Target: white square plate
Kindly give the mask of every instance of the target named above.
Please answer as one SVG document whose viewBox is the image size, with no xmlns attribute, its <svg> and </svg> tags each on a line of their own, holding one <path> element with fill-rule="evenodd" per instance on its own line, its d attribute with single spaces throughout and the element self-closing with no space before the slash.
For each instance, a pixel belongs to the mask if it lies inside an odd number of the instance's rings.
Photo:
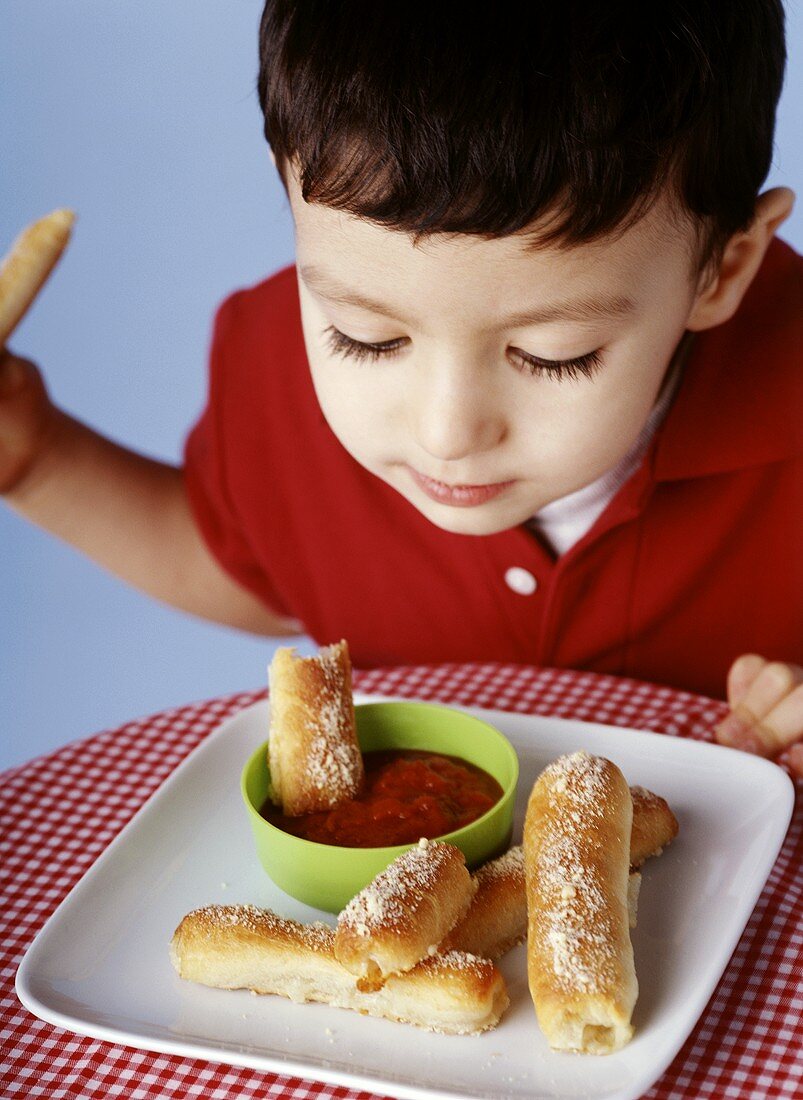
<svg viewBox="0 0 803 1100">
<path fill-rule="evenodd" d="M 765 760 L 712 745 L 601 725 L 465 708 L 500 728 L 518 750 L 521 772 L 514 837 L 519 839 L 527 795 L 540 769 L 560 754 L 581 748 L 613 759 L 631 784 L 647 786 L 667 799 L 680 822 L 680 835 L 663 856 L 646 864 L 633 942 L 640 993 L 634 1016 L 636 1036 L 624 1050 L 603 1058 L 551 1053 L 537 1026 L 527 986 L 525 947 L 510 952 L 501 962 L 512 1002 L 497 1029 L 479 1036 L 444 1036 L 322 1005 L 298 1005 L 281 998 L 205 988 L 178 979 L 169 962 L 167 945 L 184 913 L 210 903 L 250 902 L 305 921 L 331 918 L 292 900 L 272 883 L 258 864 L 239 790 L 240 768 L 268 730 L 268 702 L 260 702 L 230 719 L 199 746 L 151 798 L 59 907 L 29 949 L 17 973 L 17 992 L 24 1005 L 39 1017 L 72 1031 L 131 1046 L 301 1076 L 404 1098 L 588 1097 L 627 1100 L 640 1096 L 662 1073 L 693 1028 L 730 957 L 775 860 L 791 816 L 794 788 L 783 771 Z"/>
</svg>

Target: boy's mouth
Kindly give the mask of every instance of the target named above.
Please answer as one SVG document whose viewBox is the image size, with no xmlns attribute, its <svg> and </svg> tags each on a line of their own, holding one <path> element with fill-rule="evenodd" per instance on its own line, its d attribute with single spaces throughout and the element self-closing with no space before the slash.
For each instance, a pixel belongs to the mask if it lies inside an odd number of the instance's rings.
<svg viewBox="0 0 803 1100">
<path fill-rule="evenodd" d="M 512 485 L 514 481 L 509 481 L 480 485 L 453 485 L 429 477 L 408 466 L 410 473 L 415 483 L 428 497 L 436 502 L 456 507 L 472 507 L 483 504 L 500 495 Z"/>
</svg>

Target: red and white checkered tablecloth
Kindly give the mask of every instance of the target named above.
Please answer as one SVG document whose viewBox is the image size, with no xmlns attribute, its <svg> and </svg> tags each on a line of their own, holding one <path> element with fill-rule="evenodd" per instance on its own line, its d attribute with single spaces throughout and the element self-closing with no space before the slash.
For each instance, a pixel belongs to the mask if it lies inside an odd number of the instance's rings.
<svg viewBox="0 0 803 1100">
<path fill-rule="evenodd" d="M 193 748 L 225 718 L 260 698 L 262 693 L 247 693 L 172 710 L 71 745 L 0 776 L 0 1099 L 124 1096 L 129 1100 L 199 1097 L 211 1100 L 276 1097 L 355 1098 L 370 1095 L 316 1082 L 121 1047 L 66 1032 L 32 1017 L 15 998 L 14 977 L 21 958 L 45 920 L 147 798 Z M 799 783 L 792 825 L 777 862 L 727 970 L 694 1031 L 666 1073 L 647 1095 L 655 1100 L 799 1097 L 803 1094 L 802 1028 L 803 1010 L 803 800 Z M 724 704 L 662 687 L 590 674 L 501 665 L 447 665 L 377 670 L 356 675 L 355 686 L 362 691 L 638 727 L 676 736 L 710 739 L 712 727 L 724 715 Z"/>
</svg>

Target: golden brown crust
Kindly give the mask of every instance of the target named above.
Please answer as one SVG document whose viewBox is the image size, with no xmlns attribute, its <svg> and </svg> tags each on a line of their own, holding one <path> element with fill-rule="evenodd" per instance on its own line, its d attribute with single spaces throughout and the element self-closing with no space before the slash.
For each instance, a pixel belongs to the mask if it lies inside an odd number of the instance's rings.
<svg viewBox="0 0 803 1100">
<path fill-rule="evenodd" d="M 335 956 L 335 931 L 324 924 L 303 925 L 252 906 L 210 906 L 187 915 L 177 929 L 170 947 L 174 965 L 182 978 L 224 988 L 248 988 L 263 993 L 275 993 L 300 1001 L 318 1001 L 446 1033 L 473 1033 L 495 1026 L 509 1001 L 503 979 L 489 961 L 524 939 L 527 930 L 524 849 L 518 846 L 475 872 L 476 891 L 466 914 L 439 943 L 437 951 L 403 974 L 392 974 L 379 989 L 363 993 Z M 634 817 L 645 815 L 641 859 L 660 851 L 677 832 L 677 823 L 663 799 L 637 788 L 633 797 Z M 634 920 L 639 875 L 629 875 L 627 897 L 631 927 Z M 631 844 L 631 859 L 639 850 Z"/>
<path fill-rule="evenodd" d="M 294 648 L 281 648 L 276 651 L 269 670 L 271 715 L 268 759 L 274 800 L 282 806 L 284 813 L 293 816 L 329 809 L 354 797 L 362 785 L 364 774 L 363 762 L 357 738 L 352 691 L 351 665 L 347 643 L 342 641 L 309 658 L 297 657 Z"/>
<path fill-rule="evenodd" d="M 439 945 L 439 951 L 454 950 L 466 951 L 485 958 L 496 959 L 526 938 L 527 920 L 523 848 L 517 845 L 502 856 L 480 867 L 473 876 L 478 888 L 464 917 L 456 924 Z"/>
<path fill-rule="evenodd" d="M 15 241 L 0 268 L 0 348 L 4 345 L 40 290 L 67 245 L 74 220 L 74 214 L 67 210 L 57 210 L 24 229 Z"/>
<path fill-rule="evenodd" d="M 661 854 L 662 850 L 676 837 L 679 827 L 676 819 L 668 804 L 663 798 L 640 786 L 632 786 L 631 791 L 633 806 L 633 824 L 631 837 L 630 856 L 631 868 L 639 868 L 647 858 Z"/>
<path fill-rule="evenodd" d="M 406 974 L 393 976 L 376 992 L 360 993 L 352 975 L 338 963 L 334 953 L 334 929 L 322 924 L 306 926 L 253 906 L 212 906 L 190 912 L 177 927 L 169 948 L 173 965 L 181 978 L 220 988 L 245 988 L 284 996 L 298 1002 L 316 1001 L 449 1034 L 473 1034 L 495 1026 L 509 1002 L 504 980 L 490 961 L 455 952 L 428 958 Z"/>
<path fill-rule="evenodd" d="M 638 994 L 629 929 L 628 891 L 632 799 L 626 781 L 617 767 L 608 760 L 581 752 L 560 758 L 543 771 L 530 795 L 524 829 L 525 868 L 528 916 L 528 974 L 530 989 L 541 1028 L 552 1048 L 605 1054 L 621 1047 L 632 1037 L 631 1015 Z"/>
<path fill-rule="evenodd" d="M 477 889 L 468 911 L 441 943 L 440 948 L 468 951 L 486 958 L 496 959 L 526 938 L 527 920 L 523 847 L 518 846 L 480 868 L 474 873 Z M 633 821 L 630 857 L 632 866 L 639 866 L 650 856 L 658 855 L 677 833 L 679 825 L 665 800 L 643 788 L 631 788 L 633 803 Z M 637 886 L 631 874 L 631 926 L 635 927 L 635 906 L 637 899 Z"/>
<path fill-rule="evenodd" d="M 637 927 L 638 906 L 642 879 L 641 872 L 631 870 L 629 875 L 628 888 L 628 909 L 629 927 L 632 929 Z"/>
<path fill-rule="evenodd" d="M 463 853 L 453 845 L 422 839 L 417 846 L 407 850 L 398 857 L 351 901 L 339 916 L 335 941 L 335 953 L 340 963 L 359 978 L 361 989 L 376 989 L 390 974 L 409 971 L 422 959 L 433 954 L 444 937 L 466 911 L 477 887 L 466 868 Z"/>
</svg>

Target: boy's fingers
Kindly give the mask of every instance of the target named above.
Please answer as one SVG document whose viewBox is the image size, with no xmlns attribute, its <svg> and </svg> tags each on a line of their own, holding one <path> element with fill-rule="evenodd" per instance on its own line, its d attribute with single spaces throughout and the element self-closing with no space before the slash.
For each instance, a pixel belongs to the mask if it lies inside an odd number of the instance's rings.
<svg viewBox="0 0 803 1100">
<path fill-rule="evenodd" d="M 799 684 L 787 695 L 778 704 L 762 721 L 760 727 L 766 735 L 775 740 L 776 751 L 781 751 L 798 742 L 803 736 L 803 682 Z"/>
<path fill-rule="evenodd" d="M 721 744 L 747 752 L 759 755 L 770 755 L 772 751 L 772 746 L 765 743 L 757 726 L 754 718 L 741 710 L 737 710 L 726 717 L 715 729 L 716 740 Z"/>
<path fill-rule="evenodd" d="M 34 364 L 15 356 L 4 348 L 0 348 L 0 399 L 11 396 L 15 393 L 24 388 L 32 374 L 36 369 Z"/>
<path fill-rule="evenodd" d="M 803 683 L 803 670 L 799 666 L 777 662 L 768 662 L 756 677 L 734 710 L 744 710 L 755 719 L 760 721 L 766 718 L 782 700 L 792 692 L 798 684 Z"/>
<path fill-rule="evenodd" d="M 56 410 L 50 401 L 45 383 L 36 365 L 29 360 L 16 356 L 4 349 L 0 349 L 0 496 L 8 496 L 19 486 L 45 447 L 56 421 Z"/>
<path fill-rule="evenodd" d="M 791 746 L 788 755 L 788 761 L 790 769 L 798 777 L 803 778 L 803 743 L 799 742 Z"/>
<path fill-rule="evenodd" d="M 731 709 L 741 702 L 758 675 L 768 663 L 764 658 L 756 654 L 744 654 L 734 661 L 729 671 L 727 681 L 727 697 Z"/>
<path fill-rule="evenodd" d="M 803 670 L 799 666 L 768 661 L 756 677 L 739 703 L 717 729 L 716 736 L 720 742 L 745 751 L 768 755 L 776 754 L 803 735 L 803 691 L 799 690 L 803 682 Z"/>
</svg>

